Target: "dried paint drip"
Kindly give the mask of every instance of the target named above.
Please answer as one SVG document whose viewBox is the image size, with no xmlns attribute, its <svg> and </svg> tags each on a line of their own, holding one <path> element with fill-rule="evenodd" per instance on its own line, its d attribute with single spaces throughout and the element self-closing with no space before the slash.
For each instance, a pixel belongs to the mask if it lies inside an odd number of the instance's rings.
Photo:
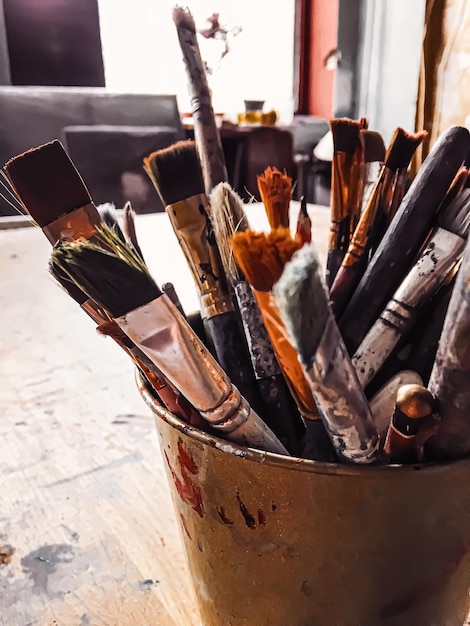
<svg viewBox="0 0 470 626">
<path fill-rule="evenodd" d="M 194 484 L 184 465 L 180 461 L 181 480 L 171 466 L 166 450 L 164 455 L 175 485 L 175 487 L 182 501 L 189 505 L 195 512 L 202 517 L 204 516 L 204 509 L 201 492 L 200 488 Z M 185 462 L 189 459 L 183 457 Z M 194 468 L 194 464 L 190 466 Z"/>
</svg>

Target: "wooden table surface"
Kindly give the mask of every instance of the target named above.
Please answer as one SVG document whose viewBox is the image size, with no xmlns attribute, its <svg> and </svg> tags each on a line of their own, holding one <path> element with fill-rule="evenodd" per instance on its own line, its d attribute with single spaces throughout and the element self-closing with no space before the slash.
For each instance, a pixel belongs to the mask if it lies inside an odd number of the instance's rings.
<svg viewBox="0 0 470 626">
<path fill-rule="evenodd" d="M 201 626 L 179 536 L 152 416 L 136 391 L 131 363 L 112 341 L 97 335 L 91 321 L 56 285 L 46 270 L 50 247 L 39 228 L 0 229 L 0 351 L 0 435 L 3 449 L 0 458 L 0 626 Z M 187 312 L 198 308 L 194 285 L 165 214 L 153 214 L 138 217 L 138 234 L 146 258 L 157 282 L 172 281 Z M 324 256 L 329 213 L 324 207 L 310 207 L 315 237 Z M 255 206 L 249 208 L 249 218 L 258 229 L 267 225 L 262 210 Z M 292 203 L 295 216 L 298 204 Z"/>
</svg>

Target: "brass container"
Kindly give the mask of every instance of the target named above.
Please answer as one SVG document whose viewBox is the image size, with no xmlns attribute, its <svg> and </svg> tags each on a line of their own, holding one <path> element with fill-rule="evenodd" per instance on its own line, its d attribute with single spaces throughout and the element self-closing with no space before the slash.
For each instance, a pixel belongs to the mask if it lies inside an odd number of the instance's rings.
<svg viewBox="0 0 470 626">
<path fill-rule="evenodd" d="M 140 383 L 141 395 L 155 414 L 158 436 L 167 467 L 173 499 L 204 626 L 424 626 L 463 626 L 469 607 L 470 569 L 470 459 L 451 463 L 408 466 L 357 467 L 314 462 L 245 449 L 199 431 L 157 406 Z"/>
</svg>

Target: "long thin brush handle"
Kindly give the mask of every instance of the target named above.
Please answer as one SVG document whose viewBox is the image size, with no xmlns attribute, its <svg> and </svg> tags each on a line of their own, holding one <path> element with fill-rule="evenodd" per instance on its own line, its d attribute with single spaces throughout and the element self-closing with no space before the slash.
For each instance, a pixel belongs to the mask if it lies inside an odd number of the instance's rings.
<svg viewBox="0 0 470 626">
<path fill-rule="evenodd" d="M 354 353 L 405 275 L 430 229 L 436 214 L 456 174 L 466 157 L 470 147 L 470 136 L 468 130 L 462 127 L 453 127 L 444 133 L 429 154 L 405 197 L 377 251 L 363 276 L 340 321 L 340 329 L 350 354 Z"/>
<path fill-rule="evenodd" d="M 178 37 L 184 59 L 188 80 L 191 100 L 195 139 L 202 165 L 206 193 L 209 194 L 217 184 L 228 180 L 226 165 L 220 135 L 216 123 L 211 101 L 211 96 L 204 67 L 199 48 L 193 16 L 185 9 L 178 7 L 173 11 L 173 17 L 177 30 Z"/>
<path fill-rule="evenodd" d="M 420 256 L 416 264 L 408 274 L 376 322 L 369 331 L 353 357 L 353 363 L 356 368 L 358 377 L 363 387 L 367 386 L 390 355 L 400 340 L 409 330 L 415 321 L 419 308 L 430 298 L 434 295 L 444 281 L 464 250 L 465 240 L 461 237 L 442 228 L 437 228 L 435 233 Z"/>
<path fill-rule="evenodd" d="M 284 443 L 289 451 L 293 454 L 300 453 L 298 432 L 301 425 L 299 416 L 282 374 L 250 285 L 245 281 L 241 281 L 235 285 L 235 292 L 247 341 L 256 382 L 259 388 L 263 408 L 262 416 L 270 427 Z M 294 426 L 297 421 L 297 430 Z"/>
</svg>

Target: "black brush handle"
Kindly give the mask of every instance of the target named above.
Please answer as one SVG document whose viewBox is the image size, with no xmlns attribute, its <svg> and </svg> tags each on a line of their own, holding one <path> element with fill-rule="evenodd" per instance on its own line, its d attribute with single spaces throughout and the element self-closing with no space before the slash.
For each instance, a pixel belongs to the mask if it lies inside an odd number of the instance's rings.
<svg viewBox="0 0 470 626">
<path fill-rule="evenodd" d="M 438 210 L 456 174 L 466 158 L 470 148 L 470 136 L 468 130 L 462 127 L 454 127 L 442 134 L 423 164 L 400 206 L 341 318 L 339 324 L 345 343 L 350 354 L 354 353 L 400 283 L 433 225 Z"/>
<path fill-rule="evenodd" d="M 326 282 L 327 286 L 331 289 L 343 260 L 345 255 L 345 251 L 338 249 L 328 249 L 326 272 Z"/>
<path fill-rule="evenodd" d="M 260 413 L 261 406 L 259 392 L 252 369 L 247 344 L 238 317 L 238 312 L 230 311 L 206 318 L 205 327 L 210 335 L 218 362 L 234 384 L 256 412 Z"/>
</svg>

